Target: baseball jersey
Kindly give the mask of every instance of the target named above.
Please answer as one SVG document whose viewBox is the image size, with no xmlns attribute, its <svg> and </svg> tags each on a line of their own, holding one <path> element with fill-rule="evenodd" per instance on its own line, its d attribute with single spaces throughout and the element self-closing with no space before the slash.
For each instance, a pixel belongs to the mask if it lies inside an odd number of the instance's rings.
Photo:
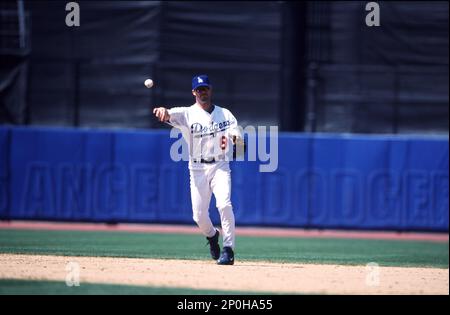
<svg viewBox="0 0 450 315">
<path fill-rule="evenodd" d="M 199 159 L 210 160 L 213 158 L 217 160 L 223 160 L 225 155 L 232 149 L 232 136 L 241 137 L 242 139 L 242 134 L 238 126 L 237 120 L 229 110 L 215 105 L 213 111 L 210 113 L 204 110 L 199 104 L 196 103 L 189 107 L 175 107 L 168 110 L 170 117 L 170 123 L 176 127 L 180 128 L 184 139 L 187 143 L 189 148 L 189 169 L 197 169 L 206 167 L 204 163 L 198 163 Z M 225 151 L 221 150 L 220 145 L 222 140 L 222 136 L 226 136 L 226 147 Z"/>
</svg>

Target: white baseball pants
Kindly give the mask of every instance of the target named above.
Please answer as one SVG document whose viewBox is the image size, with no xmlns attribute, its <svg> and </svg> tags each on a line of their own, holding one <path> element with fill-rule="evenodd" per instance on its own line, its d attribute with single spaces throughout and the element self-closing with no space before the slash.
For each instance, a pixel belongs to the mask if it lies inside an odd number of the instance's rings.
<svg viewBox="0 0 450 315">
<path fill-rule="evenodd" d="M 207 237 L 211 237 L 215 235 L 215 229 L 209 215 L 209 208 L 212 192 L 216 199 L 216 203 L 220 216 L 222 228 L 223 246 L 227 246 L 234 249 L 235 243 L 235 220 L 231 200 L 231 173 L 228 162 L 224 161 L 211 164 L 205 164 L 203 169 L 190 169 L 190 181 L 191 197 L 193 213 L 193 218 L 202 232 Z"/>
</svg>

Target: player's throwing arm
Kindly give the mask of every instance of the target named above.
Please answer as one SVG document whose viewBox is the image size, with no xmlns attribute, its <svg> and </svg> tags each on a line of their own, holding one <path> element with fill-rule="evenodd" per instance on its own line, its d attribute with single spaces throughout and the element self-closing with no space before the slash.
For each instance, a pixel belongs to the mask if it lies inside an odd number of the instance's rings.
<svg viewBox="0 0 450 315">
<path fill-rule="evenodd" d="M 170 118 L 170 116 L 167 109 L 163 107 L 158 107 L 160 108 L 154 108 L 153 110 L 153 114 L 160 120 L 158 121 L 164 122 L 168 122 Z"/>
</svg>

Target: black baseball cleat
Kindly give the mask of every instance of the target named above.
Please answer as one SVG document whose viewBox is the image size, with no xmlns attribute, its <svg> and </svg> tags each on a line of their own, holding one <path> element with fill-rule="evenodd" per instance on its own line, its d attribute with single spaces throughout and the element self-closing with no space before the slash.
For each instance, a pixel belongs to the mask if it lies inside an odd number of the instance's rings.
<svg viewBox="0 0 450 315">
<path fill-rule="evenodd" d="M 212 259 L 216 260 L 219 259 L 220 253 L 220 247 L 218 241 L 219 243 L 219 236 L 220 234 L 218 230 L 216 230 L 216 234 L 212 237 L 206 237 L 206 238 L 208 241 L 210 247 L 210 251 Z"/>
<path fill-rule="evenodd" d="M 218 265 L 233 265 L 234 263 L 234 253 L 231 247 L 224 247 L 220 256 L 220 257 L 217 262 Z"/>
</svg>

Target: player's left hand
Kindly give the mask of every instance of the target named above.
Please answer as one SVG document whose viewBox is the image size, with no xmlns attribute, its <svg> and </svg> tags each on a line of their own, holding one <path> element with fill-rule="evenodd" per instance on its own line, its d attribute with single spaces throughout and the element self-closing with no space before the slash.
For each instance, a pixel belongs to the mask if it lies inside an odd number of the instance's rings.
<svg viewBox="0 0 450 315">
<path fill-rule="evenodd" d="M 244 139 L 240 137 L 234 136 L 232 136 L 233 148 L 233 157 L 236 158 L 237 156 L 241 156 L 245 153 L 246 147 Z"/>
<path fill-rule="evenodd" d="M 233 144 L 238 145 L 244 145 L 244 139 L 240 138 L 242 137 L 233 136 L 232 138 Z"/>
</svg>

